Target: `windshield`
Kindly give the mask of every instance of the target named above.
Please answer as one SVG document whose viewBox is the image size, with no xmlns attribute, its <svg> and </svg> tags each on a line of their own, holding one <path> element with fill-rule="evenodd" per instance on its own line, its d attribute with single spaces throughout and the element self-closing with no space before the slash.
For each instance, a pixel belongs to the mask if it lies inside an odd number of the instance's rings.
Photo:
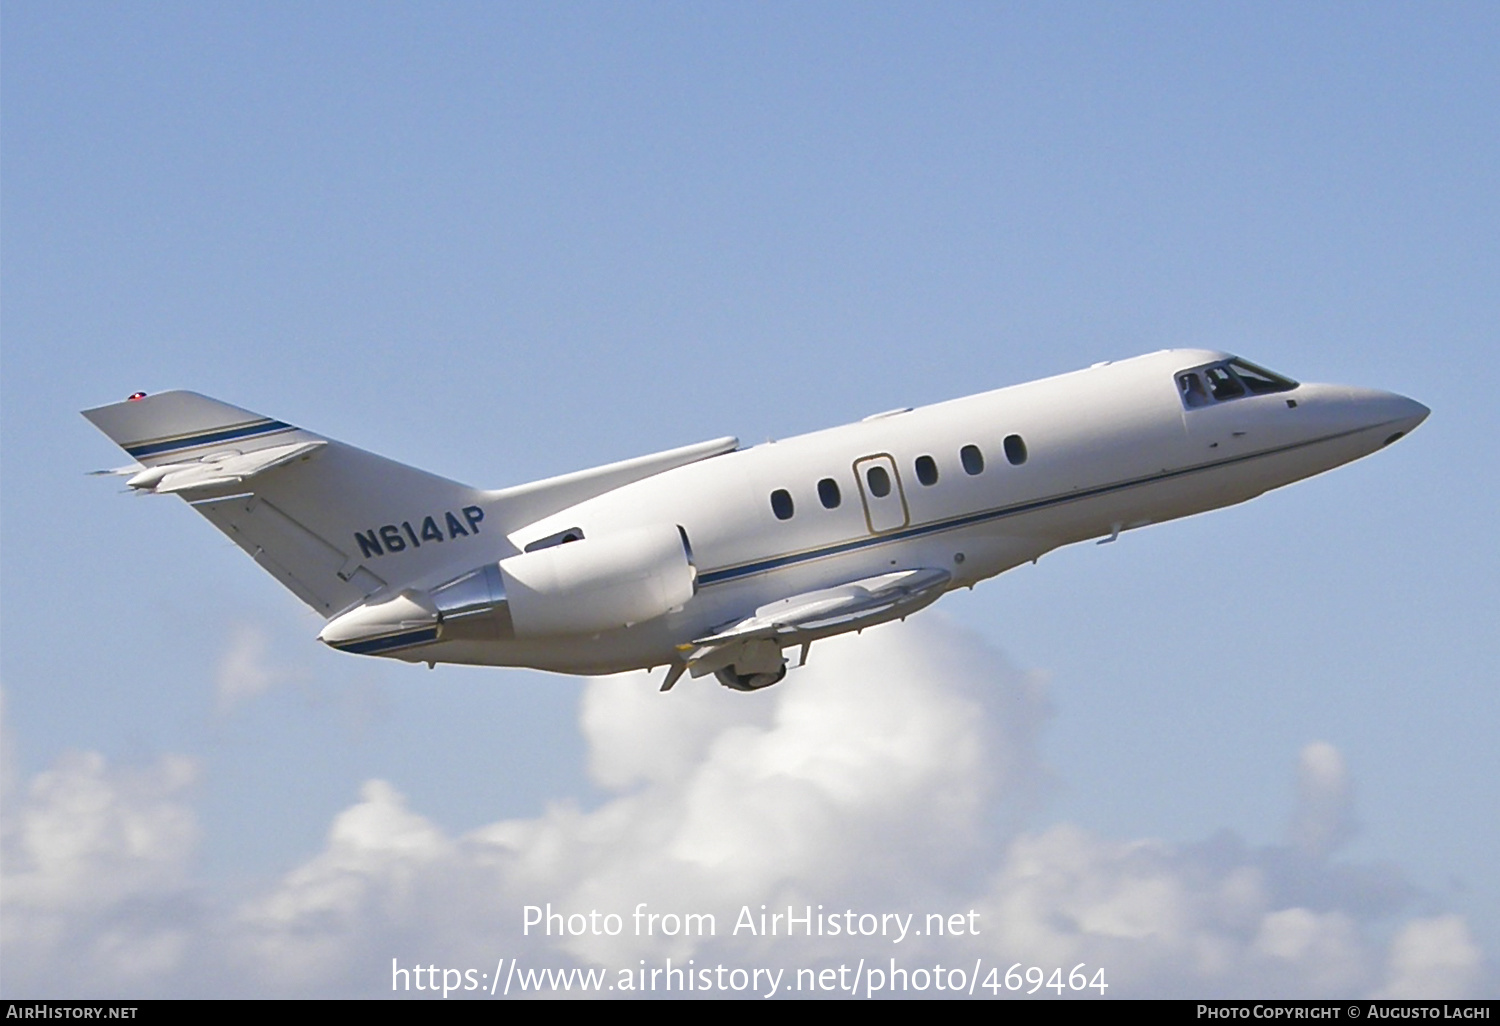
<svg viewBox="0 0 1500 1026">
<path fill-rule="evenodd" d="M 1204 367 L 1178 373 L 1176 377 L 1180 396 L 1186 408 L 1194 408 L 1248 396 L 1290 391 L 1298 387 L 1297 382 L 1237 358 L 1233 358 Z"/>
</svg>

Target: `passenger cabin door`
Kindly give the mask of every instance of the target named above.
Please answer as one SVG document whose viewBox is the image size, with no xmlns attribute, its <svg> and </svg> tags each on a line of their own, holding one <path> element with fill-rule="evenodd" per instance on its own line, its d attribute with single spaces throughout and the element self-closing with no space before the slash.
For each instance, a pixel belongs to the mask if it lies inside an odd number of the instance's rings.
<svg viewBox="0 0 1500 1026">
<path fill-rule="evenodd" d="M 906 526 L 909 521 L 909 513 L 902 485 L 894 459 L 888 453 L 863 457 L 854 461 L 853 468 L 869 531 L 876 534 L 892 531 Z"/>
</svg>

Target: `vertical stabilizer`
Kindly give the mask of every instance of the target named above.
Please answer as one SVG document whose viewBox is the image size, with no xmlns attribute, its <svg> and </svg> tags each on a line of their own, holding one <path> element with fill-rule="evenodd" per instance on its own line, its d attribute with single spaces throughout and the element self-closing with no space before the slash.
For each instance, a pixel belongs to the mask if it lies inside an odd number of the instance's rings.
<svg viewBox="0 0 1500 1026">
<path fill-rule="evenodd" d="M 395 590 L 449 568 L 455 573 L 506 554 L 507 545 L 496 518 L 487 522 L 487 493 L 192 392 L 173 391 L 83 411 L 84 416 L 139 462 L 128 482 L 136 491 L 180 495 L 291 591 L 326 618 L 381 591 Z"/>
</svg>

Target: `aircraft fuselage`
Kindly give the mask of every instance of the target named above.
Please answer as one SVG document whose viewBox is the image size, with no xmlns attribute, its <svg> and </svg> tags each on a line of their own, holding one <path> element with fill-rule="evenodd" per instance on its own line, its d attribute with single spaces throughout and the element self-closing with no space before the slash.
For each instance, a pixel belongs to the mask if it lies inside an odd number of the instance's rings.
<svg viewBox="0 0 1500 1026">
<path fill-rule="evenodd" d="M 405 658 L 535 667 L 569 673 L 606 673 L 670 663 L 680 644 L 778 599 L 900 569 L 931 566 L 949 571 L 948 589 L 972 585 L 1062 546 L 1237 503 L 1375 451 L 1425 418 L 1426 409 L 1398 395 L 1337 386 L 1309 385 L 1188 408 L 1176 384 L 1175 374 L 1232 358 L 1222 352 L 1172 351 L 1141 357 L 731 452 L 655 475 L 565 509 L 511 534 L 514 549 L 574 529 L 585 539 L 654 524 L 680 524 L 690 540 L 698 591 L 681 609 L 640 625 L 575 638 L 565 647 L 547 639 L 438 643 Z M 772 502 L 779 490 L 790 499 L 790 516 L 780 519 Z M 828 480 L 836 487 L 837 504 L 829 508 L 819 487 Z M 890 483 L 885 495 L 876 495 L 882 469 Z"/>
<path fill-rule="evenodd" d="M 786 674 L 786 651 L 912 613 L 954 588 L 970 586 L 1061 546 L 1230 505 L 1375 452 L 1419 425 L 1429 410 L 1399 395 L 1343 386 L 1298 384 L 1222 352 L 1175 349 L 744 449 L 730 437 L 499 491 L 476 490 L 197 394 L 171 391 L 85 412 L 140 463 L 124 470 L 135 490 L 180 495 L 328 621 L 319 638 L 339 650 L 429 663 L 450 662 L 597 674 L 668 665 L 667 688 L 685 673 L 714 674 L 729 687 L 752 691 Z"/>
</svg>

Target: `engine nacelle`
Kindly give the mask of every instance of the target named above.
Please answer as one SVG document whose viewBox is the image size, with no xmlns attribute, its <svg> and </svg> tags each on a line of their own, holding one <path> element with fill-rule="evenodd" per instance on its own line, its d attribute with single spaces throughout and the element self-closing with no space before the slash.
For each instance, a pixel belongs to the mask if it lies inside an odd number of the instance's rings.
<svg viewBox="0 0 1500 1026">
<path fill-rule="evenodd" d="M 685 532 L 677 525 L 661 525 L 565 543 L 510 557 L 498 564 L 516 638 L 596 633 L 654 619 L 687 602 L 696 590 L 696 574 Z"/>
<path fill-rule="evenodd" d="M 676 525 L 661 525 L 564 543 L 525 553 L 476 568 L 425 593 L 409 590 L 380 602 L 363 604 L 331 621 L 319 636 L 325 643 L 345 651 L 374 655 L 448 640 L 498 640 L 598 633 L 653 619 L 685 604 L 696 591 L 696 573 L 685 531 Z"/>
</svg>

